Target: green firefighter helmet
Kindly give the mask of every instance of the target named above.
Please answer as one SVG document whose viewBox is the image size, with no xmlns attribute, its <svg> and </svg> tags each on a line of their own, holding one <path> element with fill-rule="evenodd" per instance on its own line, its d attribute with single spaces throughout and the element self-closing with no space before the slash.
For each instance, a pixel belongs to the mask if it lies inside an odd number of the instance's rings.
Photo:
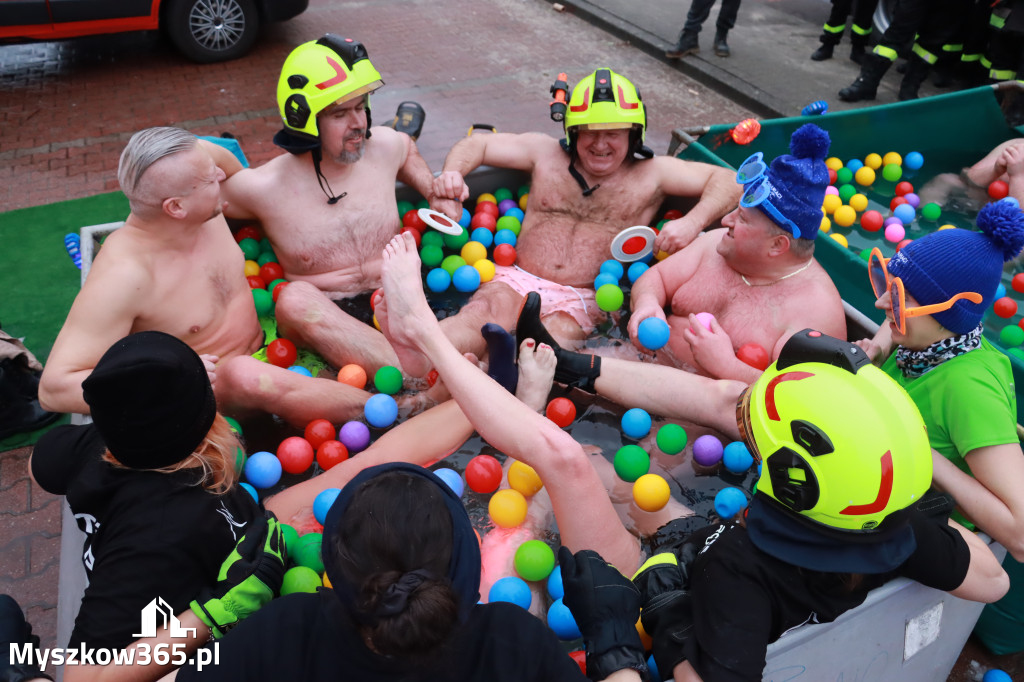
<svg viewBox="0 0 1024 682">
<path fill-rule="evenodd" d="M 564 126 L 567 144 L 574 144 L 574 133 L 580 130 L 624 129 L 636 129 L 640 131 L 639 140 L 643 141 L 646 125 L 646 115 L 645 108 L 638 90 L 629 80 L 609 69 L 599 69 L 580 81 L 573 89 L 564 118 Z"/>
</svg>

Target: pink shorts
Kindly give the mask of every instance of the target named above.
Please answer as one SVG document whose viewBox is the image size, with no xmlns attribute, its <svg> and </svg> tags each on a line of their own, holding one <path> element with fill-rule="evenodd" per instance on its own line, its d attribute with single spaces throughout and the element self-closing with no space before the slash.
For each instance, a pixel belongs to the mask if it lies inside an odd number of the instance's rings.
<svg viewBox="0 0 1024 682">
<path fill-rule="evenodd" d="M 587 335 L 595 329 L 595 321 L 590 315 L 600 313 L 596 303 L 594 290 L 587 288 L 575 288 L 567 285 L 563 285 L 541 278 L 514 265 L 512 266 L 496 266 L 496 272 L 492 281 L 505 283 L 523 297 L 531 291 L 536 291 L 540 294 L 542 302 L 541 315 L 542 319 L 556 313 L 563 313 L 571 316 Z"/>
</svg>

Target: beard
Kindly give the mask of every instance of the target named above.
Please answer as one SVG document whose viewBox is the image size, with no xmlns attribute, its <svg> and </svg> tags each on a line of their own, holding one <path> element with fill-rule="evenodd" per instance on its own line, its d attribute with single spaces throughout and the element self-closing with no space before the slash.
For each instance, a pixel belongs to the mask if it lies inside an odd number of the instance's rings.
<svg viewBox="0 0 1024 682">
<path fill-rule="evenodd" d="M 341 164 L 353 164 L 360 160 L 364 152 L 366 142 L 365 131 L 360 131 L 359 135 L 360 141 L 358 148 L 353 151 L 343 148 L 335 157 L 335 161 Z M 350 141 L 356 139 L 355 135 L 351 136 L 347 136 L 344 142 L 345 145 Z"/>
</svg>

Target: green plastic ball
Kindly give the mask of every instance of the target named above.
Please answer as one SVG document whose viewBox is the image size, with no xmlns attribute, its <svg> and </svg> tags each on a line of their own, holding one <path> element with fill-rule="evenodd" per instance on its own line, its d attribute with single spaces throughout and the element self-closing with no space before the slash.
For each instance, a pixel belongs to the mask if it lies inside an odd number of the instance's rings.
<svg viewBox="0 0 1024 682">
<path fill-rule="evenodd" d="M 444 258 L 444 254 L 443 249 L 439 246 L 431 244 L 432 245 L 425 245 L 421 248 L 420 255 L 422 263 L 428 267 L 433 268 L 438 266 Z"/>
<path fill-rule="evenodd" d="M 414 209 L 414 205 L 410 202 L 402 200 L 397 202 L 398 214 L 400 219 L 405 216 L 405 214 Z"/>
<path fill-rule="evenodd" d="M 290 562 L 292 553 L 298 548 L 299 537 L 296 529 L 292 526 L 288 524 L 280 524 L 282 535 L 285 545 L 286 555 Z"/>
<path fill-rule="evenodd" d="M 261 252 L 260 244 L 257 240 L 250 238 L 244 238 L 239 243 L 239 247 L 241 248 L 246 260 L 251 260 L 256 261 Z"/>
<path fill-rule="evenodd" d="M 296 566 L 285 572 L 280 591 L 281 596 L 296 593 L 315 593 L 319 587 L 323 584 L 318 573 L 308 567 L 302 566 Z"/>
<path fill-rule="evenodd" d="M 514 216 L 502 216 L 497 221 L 496 226 L 496 230 L 507 229 L 513 232 L 517 237 L 521 230 L 521 224 L 518 218 Z"/>
<path fill-rule="evenodd" d="M 516 196 L 517 199 L 521 197 L 530 192 L 530 184 L 524 184 L 517 189 Z"/>
<path fill-rule="evenodd" d="M 430 208 L 428 200 L 424 199 L 420 199 L 415 205 L 415 209 Z"/>
<path fill-rule="evenodd" d="M 251 289 L 257 315 L 261 317 L 269 316 L 273 312 L 274 304 L 271 292 L 264 289 Z"/>
<path fill-rule="evenodd" d="M 885 180 L 891 182 L 897 182 L 902 176 L 902 169 L 900 165 L 894 164 L 888 164 L 883 167 L 882 171 L 882 175 Z"/>
<path fill-rule="evenodd" d="M 842 184 L 838 189 L 840 197 L 844 203 L 848 203 L 851 197 L 857 193 L 857 190 L 855 186 L 851 184 Z"/>
<path fill-rule="evenodd" d="M 242 472 L 247 459 L 247 457 L 244 451 L 241 447 L 237 447 L 236 449 L 235 468 L 237 472 Z"/>
<path fill-rule="evenodd" d="M 657 445 L 660 450 L 666 454 L 673 455 L 677 454 L 685 448 L 688 438 L 685 430 L 681 425 L 669 423 L 663 426 L 658 430 L 656 438 Z"/>
<path fill-rule="evenodd" d="M 261 254 L 266 253 L 273 253 L 274 251 L 272 244 L 270 239 L 265 237 L 260 240 L 259 239 L 260 251 Z"/>
<path fill-rule="evenodd" d="M 663 219 L 657 222 L 654 229 L 658 232 L 660 232 L 665 224 L 670 221 Z"/>
<path fill-rule="evenodd" d="M 516 551 L 514 557 L 514 568 L 521 578 L 528 581 L 536 581 L 545 580 L 553 570 L 555 563 L 555 556 L 553 550 L 545 543 L 539 540 L 529 540 L 522 543 Z"/>
<path fill-rule="evenodd" d="M 455 271 L 460 267 L 467 265 L 466 261 L 459 255 L 452 254 L 444 258 L 441 263 L 441 268 L 448 272 L 448 274 L 453 276 Z"/>
<path fill-rule="evenodd" d="M 1002 329 L 999 334 L 999 339 L 1001 344 L 1008 348 L 1018 346 L 1024 342 L 1024 330 L 1014 324 L 1009 324 Z"/>
<path fill-rule="evenodd" d="M 1016 348 L 1011 348 L 1006 351 L 1006 354 L 1024 363 L 1024 350 L 1014 347 Z"/>
<path fill-rule="evenodd" d="M 271 250 L 260 253 L 258 257 L 256 262 L 260 265 L 264 265 L 269 262 L 278 262 L 277 258 L 275 253 Z"/>
<path fill-rule="evenodd" d="M 500 204 L 501 201 L 513 198 L 512 191 L 507 188 L 500 188 L 496 190 L 495 189 L 494 194 L 496 202 Z"/>
<path fill-rule="evenodd" d="M 848 168 L 844 167 L 838 170 L 836 174 L 837 176 L 836 184 L 843 185 L 848 184 L 852 182 L 854 178 L 854 172 Z"/>
<path fill-rule="evenodd" d="M 621 288 L 614 284 L 605 284 L 598 289 L 595 296 L 598 307 L 605 312 L 612 312 L 618 310 L 622 307 L 624 300 L 624 295 Z"/>
<path fill-rule="evenodd" d="M 242 429 L 238 421 L 234 418 L 225 416 L 224 418 L 230 427 L 237 437 L 242 438 Z"/>
<path fill-rule="evenodd" d="M 295 549 L 289 553 L 292 563 L 298 566 L 304 566 L 318 573 L 322 572 L 324 568 L 321 556 L 322 533 L 309 533 L 301 536 L 294 544 Z"/>
<path fill-rule="evenodd" d="M 873 247 L 866 247 L 861 250 L 859 254 L 860 258 L 866 262 L 870 261 L 870 255 Z"/>
<path fill-rule="evenodd" d="M 641 476 L 649 472 L 650 464 L 650 458 L 648 454 L 642 447 L 632 444 L 621 447 L 615 454 L 613 464 L 616 474 L 623 480 L 630 483 L 634 482 Z"/>
<path fill-rule="evenodd" d="M 391 395 L 397 394 L 402 388 L 403 379 L 401 371 L 396 367 L 388 365 L 380 368 L 374 375 L 374 385 L 379 392 Z"/>
<path fill-rule="evenodd" d="M 436 246 L 441 249 L 444 245 L 444 235 L 440 232 L 431 229 L 423 233 L 421 237 L 421 246 Z"/>
<path fill-rule="evenodd" d="M 464 227 L 459 234 L 455 235 L 446 234 L 442 235 L 444 245 L 449 249 L 457 251 L 461 249 L 469 240 L 469 233 Z"/>
<path fill-rule="evenodd" d="M 284 283 L 288 283 L 288 280 L 284 279 L 277 279 L 270 282 L 267 286 L 267 290 L 273 294 L 274 289 L 280 284 Z"/>
<path fill-rule="evenodd" d="M 940 218 L 942 211 L 941 206 L 933 201 L 924 205 L 921 210 L 921 217 L 926 220 L 934 222 Z"/>
</svg>

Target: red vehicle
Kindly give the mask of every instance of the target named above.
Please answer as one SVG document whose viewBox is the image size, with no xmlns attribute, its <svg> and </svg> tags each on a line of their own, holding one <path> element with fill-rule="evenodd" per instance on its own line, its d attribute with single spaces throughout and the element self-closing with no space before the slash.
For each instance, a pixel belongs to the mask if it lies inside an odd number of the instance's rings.
<svg viewBox="0 0 1024 682">
<path fill-rule="evenodd" d="M 260 26 L 266 23 L 287 20 L 301 13 L 307 8 L 309 0 L 0 0 L 0 43 L 40 41 L 130 31 L 161 29 L 181 53 L 193 61 L 204 63 L 233 59 L 241 56 L 251 48 L 257 37 Z"/>
</svg>

